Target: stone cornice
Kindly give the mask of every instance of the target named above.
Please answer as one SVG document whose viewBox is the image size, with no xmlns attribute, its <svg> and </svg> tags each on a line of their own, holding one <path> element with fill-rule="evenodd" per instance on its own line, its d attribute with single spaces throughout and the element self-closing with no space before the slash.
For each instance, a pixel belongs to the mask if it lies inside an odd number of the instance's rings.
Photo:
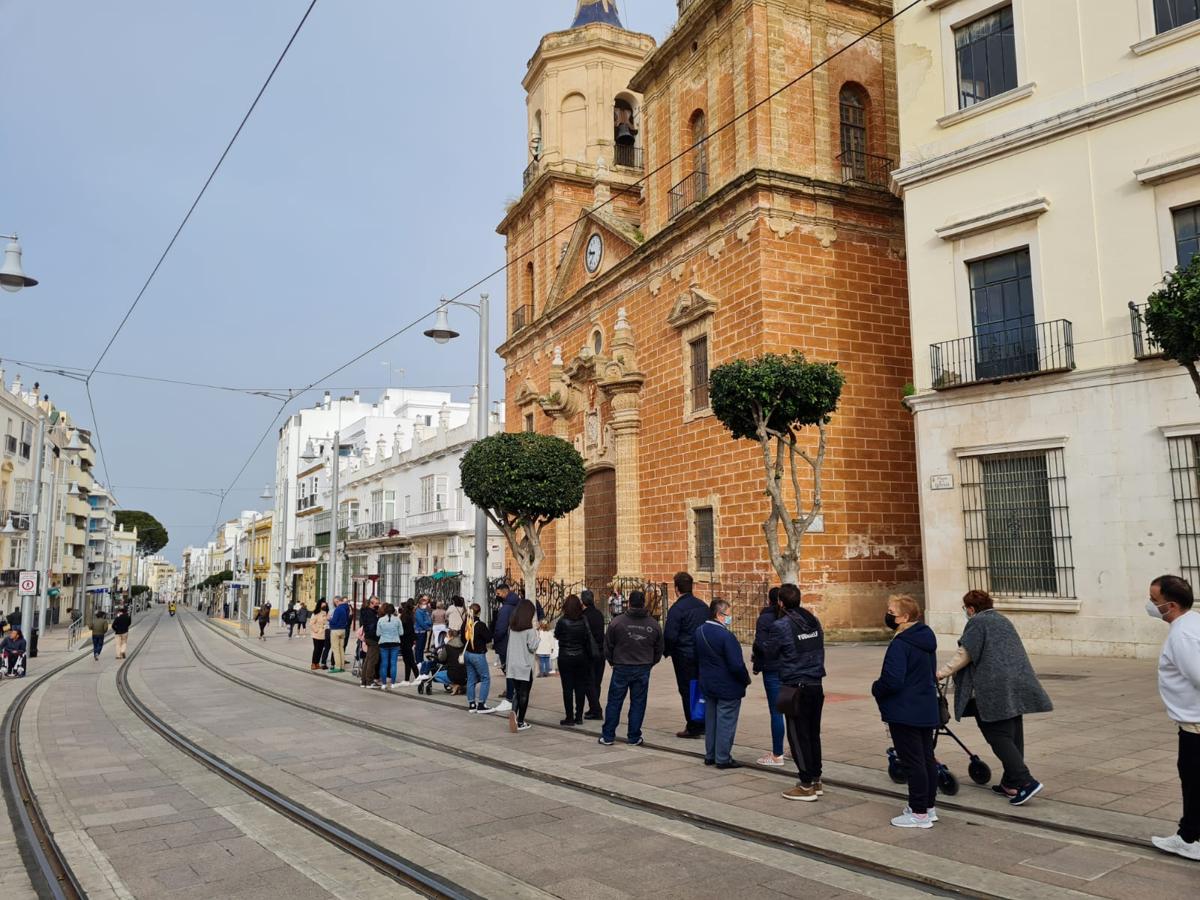
<svg viewBox="0 0 1200 900">
<path fill-rule="evenodd" d="M 904 166 L 893 173 L 894 182 L 902 189 L 973 166 L 990 159 L 1011 154 L 1108 121 L 1126 117 L 1185 95 L 1200 91 L 1200 65 L 1162 79 L 1103 98 L 932 158 Z"/>
<path fill-rule="evenodd" d="M 1000 209 L 960 218 L 934 229 L 938 237 L 944 240 L 953 240 L 1039 217 L 1050 209 L 1050 202 L 1044 197 L 1040 196 L 1011 204 Z"/>
<path fill-rule="evenodd" d="M 593 23 L 583 27 L 548 33 L 542 37 L 537 48 L 527 64 L 527 71 L 522 80 L 522 86 L 528 92 L 547 62 L 554 59 L 592 53 L 600 48 L 616 54 L 645 58 L 657 46 L 654 37 L 647 34 L 619 29 L 604 23 Z"/>
</svg>

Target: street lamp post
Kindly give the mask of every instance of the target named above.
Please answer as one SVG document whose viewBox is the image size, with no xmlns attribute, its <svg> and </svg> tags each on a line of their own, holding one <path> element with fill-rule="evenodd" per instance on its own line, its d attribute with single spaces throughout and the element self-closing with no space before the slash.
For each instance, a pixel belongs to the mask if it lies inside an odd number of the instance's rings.
<svg viewBox="0 0 1200 900">
<path fill-rule="evenodd" d="M 26 275 L 22 269 L 21 260 L 22 251 L 17 234 L 0 234 L 0 239 L 5 239 L 9 241 L 5 249 L 3 262 L 0 266 L 0 288 L 6 291 L 15 293 L 26 287 L 31 287 L 38 284 L 37 280 Z"/>
<path fill-rule="evenodd" d="M 481 292 L 479 304 L 472 304 L 455 301 L 443 301 L 438 309 L 434 327 L 423 333 L 439 344 L 444 344 L 460 335 L 449 327 L 447 306 L 452 304 L 473 310 L 479 317 L 479 325 L 476 427 L 476 440 L 480 441 L 488 436 L 489 424 L 488 344 L 489 340 L 489 295 Z M 487 576 L 488 552 L 488 524 L 487 515 L 481 507 L 476 506 L 475 521 L 475 546 L 473 584 L 474 602 L 479 604 L 486 621 L 489 613 Z"/>
<path fill-rule="evenodd" d="M 333 438 L 331 469 L 331 518 L 329 552 L 329 561 L 327 575 L 327 599 L 331 604 L 336 595 L 337 583 L 336 576 L 337 570 L 339 511 L 340 451 L 340 431 L 335 431 Z"/>
</svg>

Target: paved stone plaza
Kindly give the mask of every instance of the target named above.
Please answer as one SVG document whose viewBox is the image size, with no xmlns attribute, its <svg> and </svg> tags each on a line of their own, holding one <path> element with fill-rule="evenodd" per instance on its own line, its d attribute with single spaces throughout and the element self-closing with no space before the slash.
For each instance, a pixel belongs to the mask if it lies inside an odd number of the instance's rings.
<svg viewBox="0 0 1200 900">
<path fill-rule="evenodd" d="M 141 654 L 129 664 L 129 687 L 170 726 L 237 768 L 340 825 L 487 897 L 908 897 L 926 893 L 847 867 L 657 814 L 661 808 L 898 867 L 964 894 L 1006 897 L 1185 897 L 1194 893 L 1200 869 L 1139 844 L 1152 833 L 1169 833 L 1178 811 L 1170 729 L 1158 705 L 1151 662 L 1035 659 L 1058 708 L 1029 725 L 1029 763 L 1047 791 L 1016 815 L 966 778 L 965 756 L 950 744 L 939 754 L 966 782 L 931 832 L 903 831 L 886 824 L 903 803 L 876 790 L 896 791 L 884 772 L 886 737 L 866 691 L 881 658 L 880 646 L 841 646 L 830 649 L 826 721 L 827 791 L 820 803 L 788 803 L 779 796 L 790 780 L 777 770 L 713 771 L 689 755 L 697 747 L 673 737 L 680 713 L 668 668 L 653 676 L 645 748 L 596 746 L 593 723 L 575 731 L 546 726 L 561 718 L 558 678 L 539 679 L 533 687 L 532 731 L 511 735 L 502 718 L 469 716 L 438 689 L 430 703 L 408 688 L 392 694 L 362 691 L 348 677 L 307 671 L 310 642 L 270 628 L 267 642 L 244 642 L 230 624 L 154 613 L 134 629 L 132 647 L 160 620 Z M 116 690 L 116 662 L 109 649 L 98 663 L 87 657 L 41 686 L 25 709 L 22 742 L 33 786 L 59 843 L 90 897 L 366 897 L 405 894 L 393 881 L 257 802 L 160 738 L 130 712 Z M 756 683 L 744 707 L 735 756 L 751 764 L 767 745 L 766 708 Z M 9 842 L 3 881 L 7 896 L 35 896 Z M 319 715 L 325 710 L 394 729 L 394 737 Z M 960 736 L 987 759 L 986 746 L 971 723 L 958 728 Z M 221 671 L 295 701 L 291 705 L 230 682 Z M 478 756 L 536 770 L 537 778 L 478 762 Z M 66 657 L 62 651 L 47 650 L 33 673 Z M 215 670 L 203 665 L 184 639 L 184 627 Z M 1115 842 L 1063 831 L 1113 835 Z"/>
</svg>

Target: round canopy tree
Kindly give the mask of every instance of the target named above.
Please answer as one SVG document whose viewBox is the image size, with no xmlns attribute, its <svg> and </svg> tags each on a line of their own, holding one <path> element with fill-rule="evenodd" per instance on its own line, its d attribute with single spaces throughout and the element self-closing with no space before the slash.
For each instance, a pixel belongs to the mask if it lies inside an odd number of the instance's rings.
<svg viewBox="0 0 1200 900">
<path fill-rule="evenodd" d="M 571 444 L 559 438 L 529 432 L 496 434 L 479 441 L 466 453 L 460 463 L 462 488 L 467 497 L 485 512 L 503 533 L 523 575 L 529 599 L 535 600 L 537 571 L 545 557 L 540 536 L 545 527 L 578 507 L 584 497 L 584 460 Z"/>
<path fill-rule="evenodd" d="M 1200 372 L 1197 367 L 1200 362 L 1200 254 L 1195 254 L 1186 266 L 1181 265 L 1171 272 L 1166 273 L 1162 287 L 1150 296 L 1145 318 L 1149 333 L 1162 349 L 1164 358 L 1175 360 L 1189 372 L 1195 391 L 1200 397 Z"/>
<path fill-rule="evenodd" d="M 827 446 L 826 428 L 838 405 L 845 378 L 835 363 L 809 362 L 797 351 L 788 355 L 770 354 L 751 360 L 735 360 L 715 368 L 710 375 L 710 398 L 713 412 L 735 439 L 756 440 L 760 445 L 771 512 L 762 525 L 770 559 L 782 583 L 799 584 L 801 539 L 820 514 L 822 506 L 822 472 Z M 799 463 L 803 461 L 812 469 L 811 500 L 804 509 Z M 802 429 L 815 426 L 819 431 L 815 454 L 800 446 L 799 436 Z M 793 505 L 789 505 L 785 489 L 785 475 L 791 484 Z M 787 543 L 780 546 L 780 525 Z"/>
<path fill-rule="evenodd" d="M 153 555 L 162 549 L 169 541 L 168 531 L 154 516 L 144 511 L 128 510 L 116 510 L 115 515 L 115 522 L 127 531 L 137 530 L 138 537 L 137 544 L 137 551 L 143 555 Z"/>
</svg>

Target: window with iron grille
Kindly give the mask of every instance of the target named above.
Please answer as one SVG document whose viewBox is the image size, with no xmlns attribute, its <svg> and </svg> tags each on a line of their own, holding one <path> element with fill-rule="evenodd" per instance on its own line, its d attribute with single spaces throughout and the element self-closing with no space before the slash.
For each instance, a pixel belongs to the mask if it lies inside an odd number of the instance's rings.
<svg viewBox="0 0 1200 900">
<path fill-rule="evenodd" d="M 1168 439 L 1168 450 L 1180 561 L 1181 575 L 1193 585 L 1200 583 L 1200 534 L 1200 436 L 1191 435 Z"/>
<path fill-rule="evenodd" d="M 964 109 L 1017 87 L 1017 74 L 1013 10 L 1011 6 L 1006 6 L 954 29 L 959 108 Z"/>
<path fill-rule="evenodd" d="M 961 460 L 961 477 L 964 512 L 968 587 L 983 590 L 998 596 L 1075 598 L 1075 592 L 1068 506 L 1063 451 L 1059 448 L 1044 451 L 965 457 Z"/>
<path fill-rule="evenodd" d="M 1177 209 L 1172 212 L 1178 266 L 1188 266 L 1193 257 L 1200 254 L 1200 204 Z"/>
<path fill-rule="evenodd" d="M 533 413 L 526 413 L 524 420 L 524 431 L 528 433 L 534 432 L 535 428 L 534 416 Z"/>
<path fill-rule="evenodd" d="M 701 336 L 689 342 L 691 377 L 691 406 L 693 411 L 702 410 L 709 408 L 709 374 L 708 341 L 707 336 Z"/>
<path fill-rule="evenodd" d="M 1200 0 L 1154 0 L 1154 8 L 1157 33 L 1161 33 L 1200 19 Z"/>
<path fill-rule="evenodd" d="M 693 510 L 693 516 L 695 532 L 695 567 L 698 571 L 711 572 L 715 569 L 715 546 L 714 511 L 712 507 L 698 507 Z"/>
<path fill-rule="evenodd" d="M 841 89 L 839 100 L 840 112 L 840 141 L 842 158 L 843 176 L 850 175 L 852 180 L 865 180 L 867 176 L 867 153 L 868 149 L 865 104 L 862 92 L 854 86 L 847 85 Z"/>
</svg>

